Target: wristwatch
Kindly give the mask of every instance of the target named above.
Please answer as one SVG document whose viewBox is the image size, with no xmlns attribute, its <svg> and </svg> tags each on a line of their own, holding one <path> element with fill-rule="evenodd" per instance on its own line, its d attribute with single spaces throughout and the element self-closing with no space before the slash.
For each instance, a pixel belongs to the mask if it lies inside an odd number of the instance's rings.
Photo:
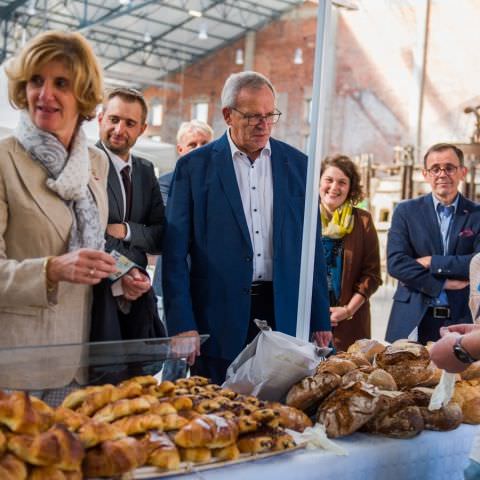
<svg viewBox="0 0 480 480">
<path fill-rule="evenodd" d="M 462 335 L 458 336 L 453 347 L 453 352 L 456 358 L 461 362 L 467 364 L 471 364 L 477 361 L 478 360 L 473 357 L 465 350 L 461 344 L 461 341 L 463 337 Z"/>
</svg>

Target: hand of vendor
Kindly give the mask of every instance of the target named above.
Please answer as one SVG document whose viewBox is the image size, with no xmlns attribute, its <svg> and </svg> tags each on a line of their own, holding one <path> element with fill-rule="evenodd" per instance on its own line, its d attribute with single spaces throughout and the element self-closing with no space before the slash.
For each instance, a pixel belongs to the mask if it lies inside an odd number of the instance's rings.
<svg viewBox="0 0 480 480">
<path fill-rule="evenodd" d="M 328 347 L 332 339 L 332 332 L 330 331 L 316 331 L 318 332 L 313 332 L 312 337 L 316 344 L 320 347 Z"/>
<path fill-rule="evenodd" d="M 457 333 L 461 335 L 464 335 L 473 331 L 474 330 L 480 329 L 480 324 L 457 324 L 455 325 L 451 325 L 447 327 L 441 327 L 440 330 L 440 336 L 442 337 L 450 333 Z"/>
<path fill-rule="evenodd" d="M 131 270 L 121 278 L 123 294 L 126 300 L 133 301 L 139 298 L 151 288 L 151 285 L 149 277 L 141 272 L 138 268 L 134 268 Z"/>
<path fill-rule="evenodd" d="M 186 356 L 188 365 L 191 366 L 195 364 L 196 357 L 200 355 L 200 337 L 198 331 L 194 330 L 184 332 L 180 333 L 172 337 L 172 341 L 171 345 L 173 353 L 179 356 Z"/>
</svg>

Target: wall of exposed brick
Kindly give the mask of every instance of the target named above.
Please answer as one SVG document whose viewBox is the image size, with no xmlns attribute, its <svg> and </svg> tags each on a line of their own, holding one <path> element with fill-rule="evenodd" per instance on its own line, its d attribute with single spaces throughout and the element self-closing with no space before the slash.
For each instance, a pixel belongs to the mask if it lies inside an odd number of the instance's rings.
<svg viewBox="0 0 480 480">
<path fill-rule="evenodd" d="M 358 0 L 359 9 L 355 11 L 335 10 L 334 70 L 332 76 L 333 94 L 329 97 L 328 152 L 343 152 L 348 154 L 373 153 L 377 161 L 391 162 L 395 145 L 415 144 L 415 83 L 412 72 L 419 27 L 421 2 L 414 0 Z M 480 36 L 477 20 L 480 14 L 480 3 L 476 0 L 463 0 L 456 2 L 432 0 L 431 8 L 422 129 L 422 150 L 431 144 L 440 141 L 468 142 L 473 128 L 474 118 L 463 113 L 464 106 L 480 104 L 480 62 L 476 61 Z M 270 77 L 278 92 L 278 108 L 284 113 L 274 135 L 303 150 L 309 130 L 306 114 L 306 101 L 311 95 L 312 88 L 317 6 L 307 2 L 297 10 L 266 26 L 256 33 L 254 69 Z M 246 40 L 242 39 L 166 79 L 181 86 L 181 93 L 151 87 L 144 92 L 149 99 L 156 98 L 164 104 L 164 123 L 158 130 L 150 129 L 146 134 L 159 134 L 163 141 L 175 143 L 175 134 L 180 122 L 191 118 L 192 102 L 209 101 L 209 120 L 218 136 L 224 132 L 224 126 L 220 105 L 220 95 L 223 84 L 229 74 L 240 71 L 244 66 L 235 65 L 235 50 L 243 47 Z M 292 63 L 296 47 L 302 47 L 304 64 L 298 65 Z"/>
</svg>

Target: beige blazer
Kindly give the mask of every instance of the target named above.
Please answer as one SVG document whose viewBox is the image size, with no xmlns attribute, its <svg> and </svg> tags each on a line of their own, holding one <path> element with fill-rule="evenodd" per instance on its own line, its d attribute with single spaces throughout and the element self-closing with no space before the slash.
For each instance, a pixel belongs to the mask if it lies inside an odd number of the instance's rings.
<svg viewBox="0 0 480 480">
<path fill-rule="evenodd" d="M 59 284 L 57 299 L 50 303 L 47 298 L 45 273 L 43 267 L 45 257 L 66 254 L 72 221 L 71 211 L 60 197 L 46 187 L 47 174 L 44 168 L 32 159 L 15 138 L 9 137 L 0 141 L 0 348 L 21 346 L 84 342 L 88 341 L 90 320 L 91 287 L 63 282 Z M 108 174 L 108 159 L 97 149 L 91 146 L 89 153 L 91 172 L 89 186 L 98 206 L 102 226 L 106 227 L 108 210 L 106 187 Z"/>
</svg>

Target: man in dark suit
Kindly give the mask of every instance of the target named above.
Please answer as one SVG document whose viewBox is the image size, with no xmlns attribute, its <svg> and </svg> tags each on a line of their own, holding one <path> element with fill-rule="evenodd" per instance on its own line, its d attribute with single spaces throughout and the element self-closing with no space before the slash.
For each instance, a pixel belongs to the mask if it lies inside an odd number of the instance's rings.
<svg viewBox="0 0 480 480">
<path fill-rule="evenodd" d="M 164 302 L 169 333 L 183 335 L 210 334 L 209 338 L 192 368 L 192 372 L 210 377 L 216 382 L 222 382 L 229 364 L 259 331 L 252 321 L 256 318 L 266 320 L 275 329 L 292 335 L 296 334 L 296 323 L 307 165 L 307 158 L 294 148 L 271 137 L 271 130 L 281 114 L 275 107 L 275 90 L 267 78 L 255 72 L 241 72 L 228 77 L 222 92 L 222 111 L 228 130 L 221 138 L 189 153 L 178 160 L 171 187 L 166 224 L 163 261 Z M 319 226 L 318 230 L 312 303 L 311 329 L 317 342 L 323 345 L 331 339 L 325 266 Z M 199 353 L 198 345 L 190 359 L 191 363 Z M 190 256 L 190 268 L 186 260 Z"/>
<path fill-rule="evenodd" d="M 433 146 L 425 153 L 423 174 L 433 193 L 400 203 L 395 209 L 388 237 L 387 250 L 388 271 L 391 276 L 399 280 L 385 338 L 389 341 L 410 336 L 423 343 L 438 340 L 440 328 L 454 324 L 473 322 L 468 306 L 469 290 L 468 285 L 470 261 L 474 254 L 480 251 L 480 207 L 467 199 L 458 192 L 459 183 L 464 179 L 466 172 L 463 161 L 463 152 L 454 145 L 442 143 Z"/>
<path fill-rule="evenodd" d="M 99 117 L 100 140 L 97 145 L 108 155 L 110 166 L 108 180 L 109 217 L 106 233 L 106 251 L 116 250 L 139 266 L 127 274 L 128 288 L 126 292 L 120 290 L 117 282 L 112 286 L 105 282 L 95 291 L 94 300 L 92 332 L 91 340 L 116 340 L 160 336 L 163 332 L 156 307 L 156 298 L 151 287 L 150 279 L 145 271 L 147 264 L 147 254 L 157 254 L 161 252 L 164 218 L 164 208 L 160 191 L 153 166 L 148 160 L 132 155 L 130 151 L 146 127 L 147 105 L 140 91 L 128 88 L 118 88 L 109 92 L 107 100 Z"/>
</svg>

